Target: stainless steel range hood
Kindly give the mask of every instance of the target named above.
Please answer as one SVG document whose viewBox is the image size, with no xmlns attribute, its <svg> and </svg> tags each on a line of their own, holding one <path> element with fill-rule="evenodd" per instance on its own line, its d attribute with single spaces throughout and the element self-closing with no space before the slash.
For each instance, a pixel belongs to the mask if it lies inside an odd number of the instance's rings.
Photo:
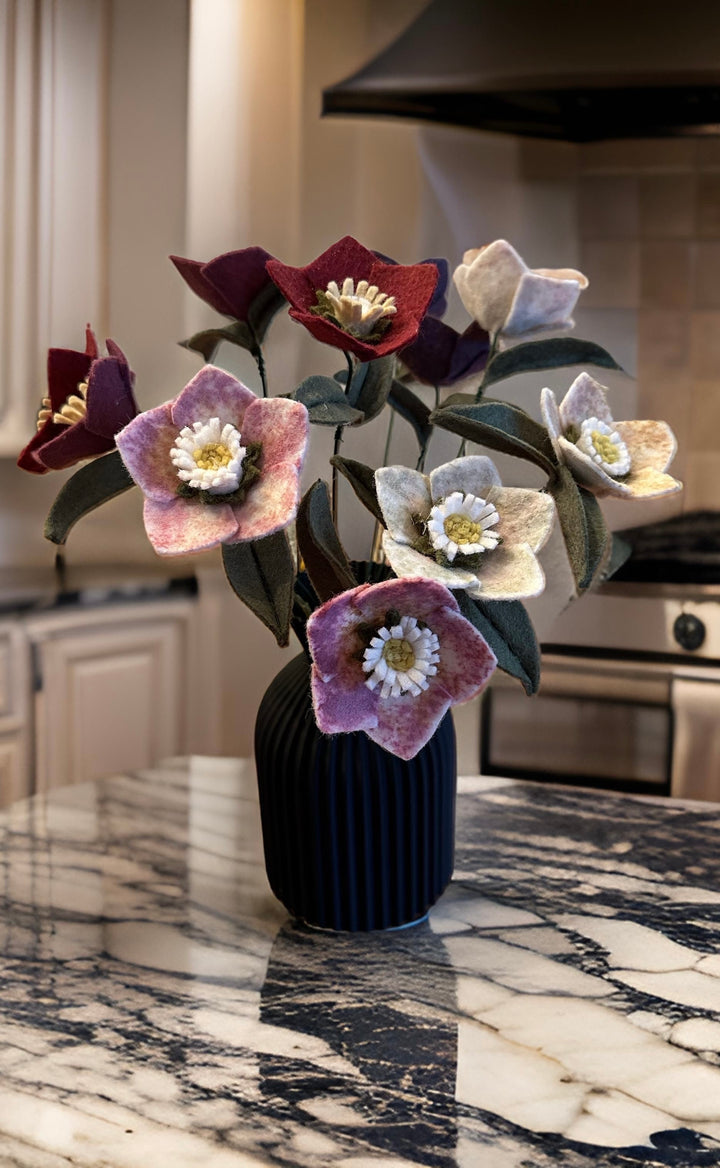
<svg viewBox="0 0 720 1168">
<path fill-rule="evenodd" d="M 434 0 L 394 43 L 358 72 L 323 92 L 323 114 L 390 115 L 523 135 L 577 142 L 616 138 L 720 134 L 720 0 L 518 0 Z"/>
</svg>

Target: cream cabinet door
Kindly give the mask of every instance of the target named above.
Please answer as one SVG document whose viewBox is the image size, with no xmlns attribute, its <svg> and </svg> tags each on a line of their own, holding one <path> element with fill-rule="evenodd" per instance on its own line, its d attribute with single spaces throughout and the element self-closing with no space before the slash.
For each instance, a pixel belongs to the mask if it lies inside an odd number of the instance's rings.
<svg viewBox="0 0 720 1168">
<path fill-rule="evenodd" d="M 163 617 L 158 612 L 154 619 L 105 618 L 106 623 L 65 630 L 48 630 L 35 641 L 35 702 L 36 790 L 42 791 L 55 786 L 94 779 L 109 774 L 151 766 L 164 757 L 183 753 L 187 748 L 186 729 L 189 692 L 186 684 L 190 645 L 188 616 Z"/>
</svg>

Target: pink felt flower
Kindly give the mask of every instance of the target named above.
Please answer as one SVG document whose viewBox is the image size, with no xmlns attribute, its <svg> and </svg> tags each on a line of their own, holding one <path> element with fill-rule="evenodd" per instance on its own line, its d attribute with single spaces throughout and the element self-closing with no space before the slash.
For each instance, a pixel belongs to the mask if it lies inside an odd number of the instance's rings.
<svg viewBox="0 0 720 1168">
<path fill-rule="evenodd" d="M 267 270 L 290 304 L 290 315 L 306 327 L 320 341 L 353 353 L 364 363 L 399 350 L 412 343 L 430 303 L 439 275 L 437 266 L 433 263 L 406 265 L 384 262 L 349 235 L 336 243 L 311 263 L 301 268 L 292 267 L 275 260 L 268 261 Z"/>
<path fill-rule="evenodd" d="M 201 551 L 219 545 L 260 539 L 286 527 L 295 518 L 299 499 L 299 479 L 308 440 L 308 415 L 304 405 L 281 398 L 260 398 L 224 370 L 207 364 L 174 400 L 139 415 L 117 435 L 117 446 L 129 473 L 145 494 L 144 521 L 148 537 L 158 554 L 177 555 Z"/>
<path fill-rule="evenodd" d="M 43 400 L 38 416 L 37 431 L 19 455 L 17 462 L 21 468 L 36 474 L 67 468 L 79 462 L 111 451 L 115 445 L 115 434 L 138 413 L 133 393 L 134 376 L 122 351 L 112 340 L 107 340 L 108 357 L 99 356 L 97 342 L 91 329 L 87 325 L 85 352 L 52 347 L 48 352 L 48 394 Z"/>
<path fill-rule="evenodd" d="M 361 585 L 332 598 L 313 613 L 306 626 L 312 659 L 312 694 L 317 724 L 322 732 L 330 734 L 361 730 L 388 751 L 405 760 L 413 757 L 429 740 L 450 706 L 470 700 L 485 687 L 496 665 L 495 656 L 480 633 L 462 615 L 451 592 L 441 584 L 422 578 L 408 578 Z"/>
</svg>

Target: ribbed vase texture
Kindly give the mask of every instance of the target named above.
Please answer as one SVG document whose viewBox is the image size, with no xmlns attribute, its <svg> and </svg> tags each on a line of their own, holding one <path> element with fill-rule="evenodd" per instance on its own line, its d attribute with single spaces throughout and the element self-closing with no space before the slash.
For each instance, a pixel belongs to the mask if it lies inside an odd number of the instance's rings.
<svg viewBox="0 0 720 1168">
<path fill-rule="evenodd" d="M 386 752 L 361 732 L 327 737 L 318 731 L 311 707 L 308 658 L 301 653 L 280 672 L 266 691 L 256 721 L 255 745 L 266 867 L 272 890 L 293 916 L 319 927 L 356 931 L 396 927 L 421 919 L 449 883 L 453 868 L 456 773 L 455 733 L 450 713 L 416 757 L 406 762 Z"/>
</svg>

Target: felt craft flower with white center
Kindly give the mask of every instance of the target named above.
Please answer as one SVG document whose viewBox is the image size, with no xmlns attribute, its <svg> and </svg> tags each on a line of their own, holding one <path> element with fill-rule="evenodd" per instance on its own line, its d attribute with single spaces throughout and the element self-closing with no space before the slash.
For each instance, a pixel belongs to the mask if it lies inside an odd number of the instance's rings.
<svg viewBox="0 0 720 1168">
<path fill-rule="evenodd" d="M 306 626 L 312 659 L 312 696 L 318 727 L 326 734 L 363 731 L 375 742 L 402 759 L 412 758 L 430 738 L 451 706 L 472 699 L 487 685 L 496 665 L 495 656 L 480 633 L 461 614 L 456 599 L 444 586 L 428 579 L 416 578 L 361 585 L 331 598 L 311 615 Z"/>
<path fill-rule="evenodd" d="M 382 538 L 387 561 L 399 577 L 421 576 L 438 581 L 452 589 L 465 589 L 470 595 L 489 600 L 523 599 L 541 594 L 546 580 L 536 555 L 550 535 L 556 511 L 551 496 L 532 489 L 503 487 L 495 465 L 486 456 L 469 456 L 446 463 L 432 471 L 429 476 L 402 466 L 382 467 L 374 473 L 377 496 L 387 529 Z"/>
<path fill-rule="evenodd" d="M 324 295 L 326 304 L 332 309 L 333 317 L 342 329 L 357 337 L 366 337 L 373 333 L 385 319 L 396 314 L 395 298 L 380 291 L 376 285 L 369 285 L 367 280 L 359 280 L 356 289 L 353 279 L 349 277 L 343 281 L 342 292 L 335 281 L 329 281 Z"/>
<path fill-rule="evenodd" d="M 571 316 L 580 293 L 588 286 L 588 279 L 576 269 L 530 269 L 511 245 L 506 240 L 497 240 L 490 244 L 466 251 L 453 277 L 462 301 L 469 314 L 489 333 L 517 337 L 536 332 L 566 330 L 575 326 Z"/>
<path fill-rule="evenodd" d="M 673 432 L 665 422 L 649 420 L 614 421 L 607 402 L 605 389 L 584 371 L 574 381 L 559 406 L 551 389 L 543 388 L 540 408 L 558 460 L 567 465 L 577 481 L 596 495 L 639 499 L 659 497 L 680 491 L 682 484 L 666 472 L 676 452 L 676 442 Z"/>
<path fill-rule="evenodd" d="M 308 413 L 302 404 L 282 398 L 260 398 L 225 371 L 207 364 L 174 400 L 139 415 L 117 435 L 117 447 L 128 470 L 145 495 L 144 518 L 146 533 L 157 553 L 165 555 L 189 554 L 216 546 L 260 539 L 286 527 L 295 517 L 299 501 L 300 475 L 308 440 Z"/>
</svg>

